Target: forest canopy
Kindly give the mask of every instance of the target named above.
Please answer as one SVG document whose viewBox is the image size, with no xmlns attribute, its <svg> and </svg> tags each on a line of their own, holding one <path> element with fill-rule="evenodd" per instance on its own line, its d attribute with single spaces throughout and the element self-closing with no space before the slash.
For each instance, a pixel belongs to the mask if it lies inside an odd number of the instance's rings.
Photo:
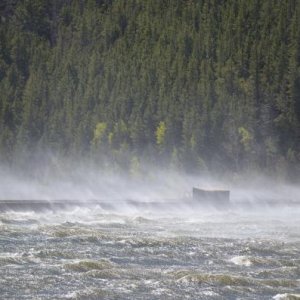
<svg viewBox="0 0 300 300">
<path fill-rule="evenodd" d="M 128 0 L 124 1 L 114 0 L 3 0 L 0 6 L 0 160 L 12 165 L 21 160 L 31 161 L 36 154 L 50 151 L 64 157 L 87 157 L 100 168 L 109 165 L 135 173 L 143 162 L 159 166 L 192 172 L 203 172 L 210 170 L 221 172 L 241 172 L 252 170 L 294 178 L 300 174 L 300 0 L 256 0 Z"/>
</svg>

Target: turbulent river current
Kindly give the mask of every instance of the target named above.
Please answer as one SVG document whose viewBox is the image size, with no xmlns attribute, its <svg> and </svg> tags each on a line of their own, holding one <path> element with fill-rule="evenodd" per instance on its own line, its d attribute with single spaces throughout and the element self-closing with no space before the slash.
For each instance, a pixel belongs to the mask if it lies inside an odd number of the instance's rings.
<svg viewBox="0 0 300 300">
<path fill-rule="evenodd" d="M 99 207 L 93 208 L 76 207 L 69 210 L 52 210 L 40 212 L 0 212 L 0 299 L 277 299 L 300 299 L 300 209 L 285 207 L 277 208 L 259 207 L 254 210 L 242 209 L 230 209 L 225 211 L 192 208 L 164 211 L 147 211 L 130 209 L 118 211 L 105 211 Z"/>
</svg>

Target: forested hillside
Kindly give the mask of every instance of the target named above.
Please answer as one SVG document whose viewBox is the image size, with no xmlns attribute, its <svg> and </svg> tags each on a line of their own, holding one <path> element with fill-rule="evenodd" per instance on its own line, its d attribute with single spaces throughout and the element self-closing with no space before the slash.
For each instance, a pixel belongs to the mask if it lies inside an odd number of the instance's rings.
<svg viewBox="0 0 300 300">
<path fill-rule="evenodd" d="M 143 162 L 150 164 L 196 172 L 208 170 L 235 172 L 258 170 L 269 173 L 278 173 L 294 178 L 300 175 L 300 2 L 295 0 L 125 0 L 2 0 L 0 6 L 0 146 L 1 160 L 12 164 L 23 156 L 27 161 L 37 153 L 47 151 L 67 157 L 89 157 L 99 168 L 111 164 L 122 169 L 137 171 Z"/>
</svg>

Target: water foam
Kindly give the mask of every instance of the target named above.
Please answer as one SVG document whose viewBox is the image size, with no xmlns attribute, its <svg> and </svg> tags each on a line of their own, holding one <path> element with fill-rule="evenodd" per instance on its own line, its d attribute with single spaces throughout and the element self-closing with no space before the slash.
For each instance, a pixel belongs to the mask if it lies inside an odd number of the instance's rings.
<svg viewBox="0 0 300 300">
<path fill-rule="evenodd" d="M 300 300 L 300 294 L 294 294 L 286 293 L 284 294 L 278 294 L 273 297 L 274 300 Z"/>
<path fill-rule="evenodd" d="M 236 256 L 230 259 L 230 261 L 236 265 L 249 267 L 250 266 L 252 265 L 252 262 L 249 257 L 245 256 Z"/>
</svg>

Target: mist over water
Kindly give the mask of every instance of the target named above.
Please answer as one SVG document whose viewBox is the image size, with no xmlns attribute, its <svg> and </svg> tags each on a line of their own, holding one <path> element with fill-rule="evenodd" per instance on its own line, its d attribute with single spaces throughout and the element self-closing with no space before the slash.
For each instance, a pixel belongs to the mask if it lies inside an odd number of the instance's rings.
<svg viewBox="0 0 300 300">
<path fill-rule="evenodd" d="M 148 167 L 144 168 L 139 175 L 98 169 L 94 167 L 76 164 L 60 165 L 59 159 L 50 165 L 43 164 L 12 171 L 11 169 L 0 167 L 0 200 L 27 200 L 55 200 L 59 199 L 94 200 L 127 200 L 132 199 L 144 201 L 179 199 L 177 198 L 191 197 L 192 187 L 197 187 L 210 190 L 217 189 L 230 190 L 231 201 L 237 203 L 246 201 L 256 204 L 264 200 L 274 200 L 283 203 L 287 201 L 300 201 L 300 189 L 299 185 L 268 178 L 259 174 L 240 175 L 216 177 L 210 174 L 198 175 L 192 175 L 176 171 L 164 170 Z"/>
<path fill-rule="evenodd" d="M 192 186 L 199 185 L 209 188 L 217 185 L 221 187 L 225 185 L 204 177 L 194 177 L 174 172 L 156 170 L 149 168 L 137 176 L 126 173 L 97 170 L 96 168 L 80 167 L 73 165 L 65 170 L 62 168 L 49 168 L 44 172 L 43 168 L 47 169 L 47 166 L 34 169 L 30 172 L 18 173 L 5 170 L 0 171 L 1 181 L 0 180 L 1 199 L 44 199 L 48 200 L 65 199 L 91 200 L 92 199 L 107 200 L 111 201 L 118 200 L 134 199 L 147 201 L 148 200 L 162 200 L 178 198 L 191 194 Z"/>
<path fill-rule="evenodd" d="M 73 206 L 67 209 L 51 209 L 44 211 L 0 211 L 0 293 L 3 299 L 204 299 L 298 299 L 300 292 L 300 210 L 299 199 L 300 191 L 298 187 L 252 176 L 249 180 L 217 179 L 207 176 L 189 176 L 182 174 L 149 169 L 142 178 L 73 167 L 72 172 L 66 170 L 45 172 L 41 175 L 30 177 L 6 171 L 1 172 L 1 200 L 76 200 L 85 201 L 96 200 L 116 203 L 115 208 L 107 210 L 100 206 Z M 209 189 L 229 189 L 231 193 L 231 205 L 225 209 L 214 206 L 207 207 L 184 201 L 191 198 L 191 191 L 194 186 Z M 139 207 L 130 204 L 132 200 L 143 202 L 170 203 L 166 206 Z"/>
</svg>

